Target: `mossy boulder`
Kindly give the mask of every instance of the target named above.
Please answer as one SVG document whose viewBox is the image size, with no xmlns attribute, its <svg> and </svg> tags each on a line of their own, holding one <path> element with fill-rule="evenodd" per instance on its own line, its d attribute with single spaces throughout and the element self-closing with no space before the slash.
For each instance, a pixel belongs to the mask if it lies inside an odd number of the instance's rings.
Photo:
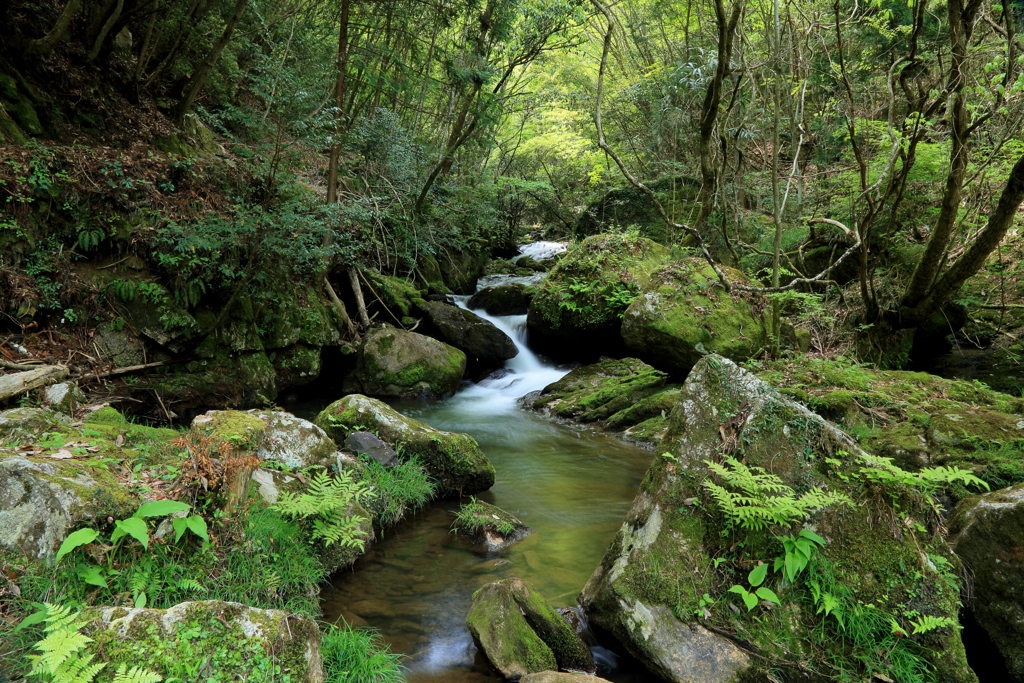
<svg viewBox="0 0 1024 683">
<path fill-rule="evenodd" d="M 993 391 L 980 382 L 944 379 L 928 373 L 878 370 L 843 360 L 829 360 L 798 357 L 750 367 L 765 381 L 779 388 L 782 393 L 803 403 L 823 417 L 836 422 L 857 439 L 862 447 L 874 454 L 892 458 L 903 469 L 916 470 L 928 466 L 955 466 L 970 470 L 988 483 L 993 490 L 1024 482 L 1024 399 Z M 960 484 L 949 486 L 947 493 L 954 501 L 973 494 Z"/>
<path fill-rule="evenodd" d="M 61 382 L 46 387 L 40 391 L 42 402 L 47 408 L 72 416 L 87 400 L 85 395 L 75 382 Z"/>
<path fill-rule="evenodd" d="M 622 338 L 630 351 L 658 368 L 674 374 L 684 375 L 705 353 L 716 353 L 736 361 L 743 361 L 756 355 L 765 344 L 767 337 L 764 324 L 758 311 L 758 302 L 742 292 L 726 292 L 711 266 L 701 259 L 690 258 L 664 267 L 654 273 L 624 314 L 621 329 Z M 746 281 L 740 272 L 723 266 L 730 280 L 740 282 Z"/>
<path fill-rule="evenodd" d="M 549 267 L 530 256 L 523 256 L 513 261 L 517 269 L 526 269 L 535 272 L 546 272 Z"/>
<path fill-rule="evenodd" d="M 497 316 L 522 315 L 526 314 L 533 295 L 533 289 L 525 285 L 517 283 L 513 283 L 485 288 L 474 294 L 466 303 L 471 310 L 483 309 L 488 315 Z"/>
<path fill-rule="evenodd" d="M 566 620 L 546 602 L 534 588 L 520 579 L 512 578 L 498 582 L 487 584 L 474 593 L 472 606 L 467 616 L 467 625 L 478 647 L 507 680 L 516 681 L 528 674 L 548 670 L 567 669 L 592 673 L 596 669 L 589 650 Z"/>
<path fill-rule="evenodd" d="M 380 438 L 392 445 L 404 461 L 416 455 L 430 475 L 439 482 L 442 492 L 472 494 L 491 488 L 495 480 L 495 470 L 473 438 L 466 434 L 441 431 L 399 413 L 381 401 L 357 394 L 352 394 L 332 403 L 319 414 L 315 422 L 340 446 L 351 431 L 366 430 L 376 432 Z"/>
<path fill-rule="evenodd" d="M 164 401 L 173 405 L 176 411 L 185 412 L 214 405 L 229 407 L 248 407 L 273 400 L 278 395 L 277 374 L 274 365 L 266 353 L 260 351 L 244 353 L 228 353 L 219 348 L 214 356 L 195 360 L 163 369 L 159 372 L 144 376 L 136 386 L 140 389 L 151 389 L 157 391 Z"/>
<path fill-rule="evenodd" d="M 623 347 L 619 332 L 622 316 L 655 271 L 669 261 L 669 250 L 648 239 L 623 235 L 597 235 L 586 239 L 571 248 L 537 288 L 530 305 L 527 321 L 531 343 L 553 356 L 578 358 L 582 355 L 616 352 Z"/>
<path fill-rule="evenodd" d="M 38 136 L 44 133 L 43 127 L 39 120 L 38 115 L 30 99 L 21 92 L 15 79 L 9 75 L 0 73 L 0 109 L 4 109 L 21 130 L 32 136 Z M 11 132 L 12 142 L 17 142 L 19 137 L 12 128 Z"/>
<path fill-rule="evenodd" d="M 180 461 L 179 451 L 171 443 L 179 434 L 173 430 L 151 428 L 129 423 L 112 408 L 104 408 L 87 416 L 84 423 L 74 423 L 62 414 L 42 409 L 18 409 L 0 412 L 0 546 L 40 559 L 52 556 L 68 533 L 80 525 L 105 524 L 108 516 L 122 519 L 132 515 L 142 500 L 119 479 L 121 470 L 131 470 L 136 463 L 155 465 Z"/>
<path fill-rule="evenodd" d="M 648 195 L 643 191 L 631 185 L 612 189 L 588 205 L 580 215 L 573 229 L 574 236 L 580 238 L 608 231 L 615 228 L 636 228 L 644 236 L 667 245 L 679 236 L 671 233 Z M 647 181 L 646 185 L 659 196 L 660 201 L 671 215 L 680 216 L 692 215 L 695 209 L 694 201 L 700 188 L 699 181 L 686 177 L 678 176 L 674 178 L 670 176 Z"/>
<path fill-rule="evenodd" d="M 580 367 L 571 371 L 561 379 L 544 388 L 533 401 L 532 407 L 558 417 L 587 422 L 606 420 L 655 393 L 664 386 L 667 375 L 635 358 L 620 359 L 606 359 L 594 364 Z"/>
<path fill-rule="evenodd" d="M 143 364 L 148 360 L 143 342 L 121 323 L 114 322 L 102 323 L 96 326 L 96 335 L 94 341 L 100 360 L 114 364 L 115 368 L 129 367 Z"/>
<path fill-rule="evenodd" d="M 470 249 L 455 251 L 446 251 L 438 255 L 437 259 L 444 284 L 457 294 L 470 294 L 475 291 L 477 279 L 482 275 L 489 257 L 488 250 L 482 244 Z"/>
<path fill-rule="evenodd" d="M 421 292 L 413 285 L 406 280 L 400 278 L 383 275 L 370 271 L 365 273 L 373 288 L 373 293 L 381 299 L 382 304 L 386 306 L 391 315 L 400 319 L 414 316 L 417 312 L 418 303 L 423 301 Z M 373 305 L 372 301 L 367 303 L 368 307 Z"/>
<path fill-rule="evenodd" d="M 355 369 L 344 379 L 344 391 L 387 397 L 441 397 L 451 395 L 458 387 L 466 368 L 466 355 L 459 349 L 421 334 L 387 327 L 373 329 L 367 334 L 359 348 Z"/>
<path fill-rule="evenodd" d="M 485 363 L 498 363 L 514 357 L 518 354 L 518 349 L 512 339 L 492 323 L 463 308 L 443 302 L 423 302 L 420 307 L 425 312 L 430 324 L 428 328 L 438 339 L 464 352 L 468 358 Z"/>
<path fill-rule="evenodd" d="M 591 623 L 609 632 L 654 673 L 667 681 L 741 681 L 773 670 L 829 679 L 839 665 L 860 675 L 881 674 L 896 681 L 905 678 L 906 666 L 933 671 L 938 680 L 974 682 L 957 628 L 960 586 L 957 562 L 928 503 L 898 477 L 883 485 L 864 475 L 865 467 L 888 467 L 831 424 L 723 357 L 712 355 L 701 359 L 691 372 L 668 419 L 668 431 L 658 450 L 668 454 L 652 464 L 621 529 L 580 597 Z M 734 492 L 736 487 L 709 466 L 729 458 L 778 477 L 793 497 L 815 489 L 848 496 L 848 503 L 831 504 L 789 517 L 789 522 L 746 527 L 724 512 L 708 481 Z M 764 583 L 781 601 L 769 609 L 756 598 L 750 612 L 731 587 L 747 587 L 751 570 L 786 554 L 779 537 L 800 533 L 801 526 L 821 536 L 825 546 L 813 552 L 806 572 L 789 581 L 776 571 Z M 924 616 L 938 620 L 935 628 L 914 634 L 912 620 Z M 852 640 L 846 619 L 856 619 L 859 640 Z M 824 610 L 821 590 L 836 602 Z"/>
<path fill-rule="evenodd" d="M 193 113 L 187 113 L 184 118 L 181 128 L 169 134 L 156 137 L 153 142 L 153 146 L 158 150 L 164 153 L 184 158 L 190 158 L 202 155 L 212 155 L 222 151 L 220 146 L 216 142 L 212 131 Z"/>
<path fill-rule="evenodd" d="M 489 552 L 501 550 L 533 533 L 533 530 L 513 515 L 495 506 L 475 499 L 461 507 L 452 528 L 455 533 L 469 540 L 474 544 Z"/>
<path fill-rule="evenodd" d="M 960 502 L 950 520 L 949 529 L 954 549 L 972 576 L 973 584 L 968 605 L 980 625 L 984 628 L 1003 656 L 1008 670 L 1017 680 L 1024 680 L 1024 553 L 1024 484 L 965 499 Z"/>
<path fill-rule="evenodd" d="M 214 410 L 195 417 L 192 422 L 189 434 L 191 439 L 203 438 L 209 440 L 214 451 L 225 449 L 237 453 L 256 454 L 262 450 L 268 430 L 268 423 L 257 414 L 233 410 Z M 267 450 L 268 455 L 273 450 Z"/>
<path fill-rule="evenodd" d="M 334 463 L 337 446 L 323 430 L 315 424 L 284 411 L 276 410 L 251 410 L 247 413 L 261 420 L 265 425 L 265 431 L 254 454 L 263 461 L 274 462 L 291 469 L 299 469 L 317 465 L 327 467 Z M 253 429 L 258 431 L 258 427 L 253 423 Z"/>
<path fill-rule="evenodd" d="M 544 671 L 542 672 L 528 674 L 520 679 L 520 683 L 611 683 L 605 679 L 586 674 L 554 672 L 555 671 Z"/>
<path fill-rule="evenodd" d="M 166 610 L 116 607 L 88 608 L 83 617 L 93 619 L 82 631 L 95 641 L 88 646 L 101 654 L 111 672 L 123 663 L 129 667 L 140 666 L 166 678 L 182 675 L 188 663 L 202 663 L 202 680 L 278 680 L 282 672 L 287 672 L 290 681 L 305 683 L 322 683 L 324 679 L 319 627 L 312 619 L 286 611 L 257 609 L 239 603 L 219 601 L 183 602 Z"/>
<path fill-rule="evenodd" d="M 269 352 L 267 356 L 272 363 L 275 374 L 275 388 L 280 388 L 300 386 L 310 383 L 318 378 L 322 369 L 321 347 L 317 346 L 309 346 L 303 343 L 298 343 L 286 348 Z"/>
</svg>

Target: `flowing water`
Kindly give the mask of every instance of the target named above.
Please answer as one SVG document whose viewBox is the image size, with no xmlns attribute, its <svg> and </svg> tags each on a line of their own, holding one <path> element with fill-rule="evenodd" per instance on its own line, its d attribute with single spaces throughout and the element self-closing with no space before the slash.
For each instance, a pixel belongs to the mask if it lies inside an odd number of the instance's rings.
<svg viewBox="0 0 1024 683">
<path fill-rule="evenodd" d="M 405 655 L 409 681 L 498 681 L 476 649 L 464 622 L 475 590 L 486 583 L 513 576 L 530 580 L 555 607 L 572 606 L 623 520 L 652 457 L 651 453 L 589 428 L 562 425 L 517 406 L 517 399 L 562 377 L 566 372 L 540 360 L 525 345 L 525 316 L 487 317 L 516 341 L 520 351 L 496 377 L 465 387 L 446 401 L 394 403 L 396 408 L 439 429 L 466 432 L 475 437 L 497 470 L 497 484 L 478 498 L 509 511 L 535 530 L 534 534 L 498 553 L 478 552 L 449 531 L 459 500 L 440 501 L 387 532 L 352 569 L 339 575 L 321 597 L 326 619 L 345 618 L 351 625 L 375 627 L 394 651 Z M 635 680 L 610 652 L 597 648 L 596 653 L 606 676 L 616 681 Z"/>
</svg>

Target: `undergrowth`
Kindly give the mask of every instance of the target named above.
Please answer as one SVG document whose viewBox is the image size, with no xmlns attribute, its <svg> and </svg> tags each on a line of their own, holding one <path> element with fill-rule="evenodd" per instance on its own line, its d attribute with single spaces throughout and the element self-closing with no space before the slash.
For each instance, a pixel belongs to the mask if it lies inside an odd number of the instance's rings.
<svg viewBox="0 0 1024 683">
<path fill-rule="evenodd" d="M 416 511 L 435 497 L 437 490 L 437 486 L 420 463 L 418 458 L 414 456 L 394 467 L 387 467 L 369 457 L 360 458 L 364 464 L 362 482 L 373 495 L 367 498 L 366 505 L 373 514 L 379 526 L 384 529 L 394 525 L 408 514 Z"/>
</svg>

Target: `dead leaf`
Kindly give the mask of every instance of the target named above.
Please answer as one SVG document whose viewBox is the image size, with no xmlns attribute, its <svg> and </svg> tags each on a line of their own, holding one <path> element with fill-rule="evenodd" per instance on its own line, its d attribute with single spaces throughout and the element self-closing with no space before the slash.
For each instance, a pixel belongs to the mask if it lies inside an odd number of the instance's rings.
<svg viewBox="0 0 1024 683">
<path fill-rule="evenodd" d="M 62 448 L 49 456 L 50 458 L 55 459 L 70 459 L 75 457 L 71 452 L 66 449 Z"/>
<path fill-rule="evenodd" d="M 114 444 L 119 447 L 123 445 L 125 442 L 125 438 L 123 434 L 119 434 L 114 441 Z"/>
</svg>

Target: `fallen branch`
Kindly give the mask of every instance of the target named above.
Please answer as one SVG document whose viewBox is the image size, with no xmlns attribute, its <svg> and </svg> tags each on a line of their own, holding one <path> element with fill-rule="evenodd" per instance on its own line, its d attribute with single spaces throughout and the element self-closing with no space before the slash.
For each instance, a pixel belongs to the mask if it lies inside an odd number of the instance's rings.
<svg viewBox="0 0 1024 683">
<path fill-rule="evenodd" d="M 188 359 L 174 359 L 123 367 L 99 373 L 83 373 L 78 376 L 94 379 L 102 379 L 108 377 L 131 373 L 172 364 L 188 362 Z"/>
<path fill-rule="evenodd" d="M 35 389 L 50 385 L 65 379 L 69 373 L 68 367 L 59 365 L 49 365 L 37 367 L 28 371 L 0 376 L 0 402 Z"/>
</svg>

